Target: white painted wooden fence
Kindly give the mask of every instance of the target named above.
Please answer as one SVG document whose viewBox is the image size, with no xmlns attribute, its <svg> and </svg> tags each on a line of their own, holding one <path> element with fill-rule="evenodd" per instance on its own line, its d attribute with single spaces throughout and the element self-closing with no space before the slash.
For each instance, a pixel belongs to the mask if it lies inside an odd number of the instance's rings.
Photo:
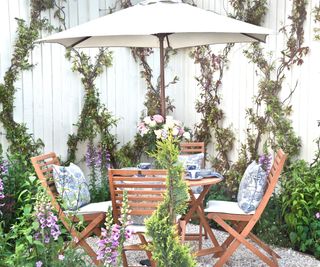
<svg viewBox="0 0 320 267">
<path fill-rule="evenodd" d="M 36 45 L 29 60 L 37 66 L 31 71 L 23 72 L 19 80 L 16 84 L 17 91 L 16 95 L 14 116 L 16 121 L 25 122 L 30 131 L 37 138 L 41 138 L 45 144 L 45 151 L 55 151 L 65 157 L 67 150 L 67 136 L 75 130 L 74 124 L 77 120 L 83 104 L 83 90 L 80 80 L 80 75 L 71 72 L 71 64 L 64 58 L 65 48 L 57 44 Z M 310 47 L 310 54 L 306 57 L 303 66 L 295 68 L 287 73 L 287 78 L 284 83 L 283 98 L 287 96 L 290 90 L 297 84 L 297 88 L 291 100 L 294 112 L 292 116 L 293 124 L 297 134 L 301 137 L 303 145 L 300 157 L 312 161 L 316 147 L 313 140 L 320 136 L 320 129 L 317 122 L 320 118 L 320 74 L 320 42 L 314 40 L 314 34 L 313 30 L 316 25 L 313 20 L 312 10 L 319 1 L 315 0 L 310 0 L 307 9 L 308 14 L 305 26 L 305 44 Z M 144 96 L 146 86 L 144 80 L 140 78 L 140 67 L 134 60 L 129 49 L 125 48 L 111 49 L 114 53 L 113 66 L 109 68 L 97 79 L 96 83 L 100 90 L 102 101 L 115 116 L 120 119 L 115 132 L 121 144 L 131 140 L 136 132 L 136 126 L 143 108 Z M 256 92 L 259 78 L 256 74 L 255 66 L 244 57 L 242 52 L 247 44 L 238 44 L 231 50 L 229 68 L 225 72 L 221 94 L 223 98 L 223 108 L 226 113 L 225 125 L 231 124 L 236 134 L 237 140 L 235 151 L 239 148 L 240 142 L 245 140 L 245 130 L 248 124 L 246 117 L 246 108 L 252 107 L 252 98 Z M 181 49 L 171 60 L 166 72 L 166 82 L 170 81 L 176 74 L 181 81 L 167 89 L 167 94 L 173 98 L 176 107 L 173 116 L 191 127 L 200 119 L 200 115 L 195 112 L 195 102 L 199 91 L 194 77 L 199 74 L 199 66 L 195 65 L 188 55 L 189 49 Z M 16 35 L 15 31 L 17 24 L 14 17 L 22 18 L 28 20 L 29 9 L 29 0 L 0 0 L 0 82 L 3 82 L 3 77 L 10 64 L 10 60 Z M 269 0 L 269 10 L 264 26 L 273 29 L 276 34 L 269 37 L 265 49 L 273 53 L 271 58 L 277 58 L 284 44 L 284 36 L 277 33 L 280 27 L 288 22 L 287 18 L 291 11 L 292 0 Z M 106 14 L 106 7 L 114 5 L 114 0 L 68 0 L 65 9 L 67 26 L 71 27 Z M 231 11 L 227 0 L 197 0 L 197 5 L 202 8 L 209 9 L 221 14 Z M 157 50 L 150 58 L 150 64 L 154 71 L 154 77 L 158 76 L 159 71 L 158 67 L 159 63 Z M 97 49 L 85 49 L 87 53 L 94 56 Z M 1 143 L 6 145 L 5 136 L 1 135 Z M 214 46 L 216 52 L 224 46 Z M 46 14 L 54 21 L 52 12 Z M 0 132 L 5 133 L 1 125 Z"/>
</svg>

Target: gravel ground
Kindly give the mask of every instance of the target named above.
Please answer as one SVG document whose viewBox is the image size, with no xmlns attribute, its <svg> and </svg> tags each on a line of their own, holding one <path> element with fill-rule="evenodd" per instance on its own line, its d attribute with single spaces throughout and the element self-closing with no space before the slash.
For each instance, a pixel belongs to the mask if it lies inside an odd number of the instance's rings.
<svg viewBox="0 0 320 267">
<path fill-rule="evenodd" d="M 320 267 L 320 262 L 313 257 L 287 248 L 271 247 L 282 257 L 278 262 L 280 267 Z M 261 267 L 268 266 L 261 261 L 261 260 L 248 250 L 242 245 L 241 245 L 231 257 L 228 262 L 223 266 L 234 267 Z M 138 251 L 133 252 L 127 252 L 128 262 L 130 266 L 140 266 L 139 261 L 146 258 L 146 253 Z M 209 255 L 197 258 L 198 267 L 207 267 L 212 266 L 218 260 Z M 214 233 L 219 243 L 223 241 L 227 236 L 225 232 L 214 230 Z M 194 225 L 188 224 L 187 229 L 188 232 L 197 232 L 198 226 Z M 187 243 L 193 251 L 197 249 L 199 243 L 195 242 L 187 242 Z M 203 239 L 203 247 L 211 247 L 211 241 Z M 130 243 L 137 242 L 137 239 L 133 238 Z"/>
</svg>

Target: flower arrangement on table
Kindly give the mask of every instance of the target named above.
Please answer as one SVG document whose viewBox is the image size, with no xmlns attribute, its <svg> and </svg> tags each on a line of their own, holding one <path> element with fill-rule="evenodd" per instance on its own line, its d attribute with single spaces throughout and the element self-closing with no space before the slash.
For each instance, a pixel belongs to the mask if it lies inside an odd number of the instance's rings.
<svg viewBox="0 0 320 267">
<path fill-rule="evenodd" d="M 182 122 L 176 120 L 171 116 L 166 116 L 166 121 L 161 115 L 157 114 L 156 115 L 150 116 L 145 117 L 142 122 L 140 122 L 137 128 L 140 135 L 142 136 L 147 147 L 147 152 L 155 151 L 156 147 L 156 141 L 160 139 L 167 139 L 170 133 L 174 138 L 175 141 L 179 142 L 185 140 L 191 140 L 191 131 L 187 128 L 183 126 Z"/>
</svg>

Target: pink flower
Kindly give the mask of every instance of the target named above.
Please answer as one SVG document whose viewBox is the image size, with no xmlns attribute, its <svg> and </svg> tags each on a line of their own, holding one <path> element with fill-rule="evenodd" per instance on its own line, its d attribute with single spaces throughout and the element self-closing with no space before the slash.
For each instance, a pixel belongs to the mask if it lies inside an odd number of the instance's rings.
<svg viewBox="0 0 320 267">
<path fill-rule="evenodd" d="M 58 259 L 62 261 L 63 259 L 64 261 L 64 255 L 60 254 L 58 255 Z"/>
<path fill-rule="evenodd" d="M 316 218 L 320 220 L 320 212 L 317 212 L 315 215 Z"/>
<path fill-rule="evenodd" d="M 164 122 L 164 119 L 161 115 L 157 114 L 153 116 L 153 120 L 157 123 L 160 123 Z"/>
</svg>

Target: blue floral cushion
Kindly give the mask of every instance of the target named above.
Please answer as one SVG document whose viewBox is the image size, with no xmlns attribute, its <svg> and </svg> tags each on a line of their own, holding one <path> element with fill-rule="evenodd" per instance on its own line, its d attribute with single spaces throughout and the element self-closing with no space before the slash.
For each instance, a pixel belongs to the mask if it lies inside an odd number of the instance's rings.
<svg viewBox="0 0 320 267">
<path fill-rule="evenodd" d="M 53 178 L 58 192 L 62 199 L 67 210 L 76 210 L 85 205 L 90 203 L 90 196 L 89 187 L 84 175 L 81 169 L 75 164 L 71 163 L 70 166 L 63 166 L 53 165 Z"/>
<path fill-rule="evenodd" d="M 185 169 L 187 169 L 187 165 L 192 164 L 199 166 L 195 169 L 200 169 L 202 167 L 204 159 L 204 153 L 196 153 L 198 154 L 180 155 L 178 157 L 178 161 L 182 164 Z"/>
<path fill-rule="evenodd" d="M 252 162 L 247 168 L 244 174 L 240 183 L 238 194 L 237 198 L 239 207 L 246 213 L 252 212 L 257 208 L 263 197 L 265 190 L 267 182 L 267 173 L 263 169 L 261 165 L 256 163 L 257 162 Z"/>
</svg>

